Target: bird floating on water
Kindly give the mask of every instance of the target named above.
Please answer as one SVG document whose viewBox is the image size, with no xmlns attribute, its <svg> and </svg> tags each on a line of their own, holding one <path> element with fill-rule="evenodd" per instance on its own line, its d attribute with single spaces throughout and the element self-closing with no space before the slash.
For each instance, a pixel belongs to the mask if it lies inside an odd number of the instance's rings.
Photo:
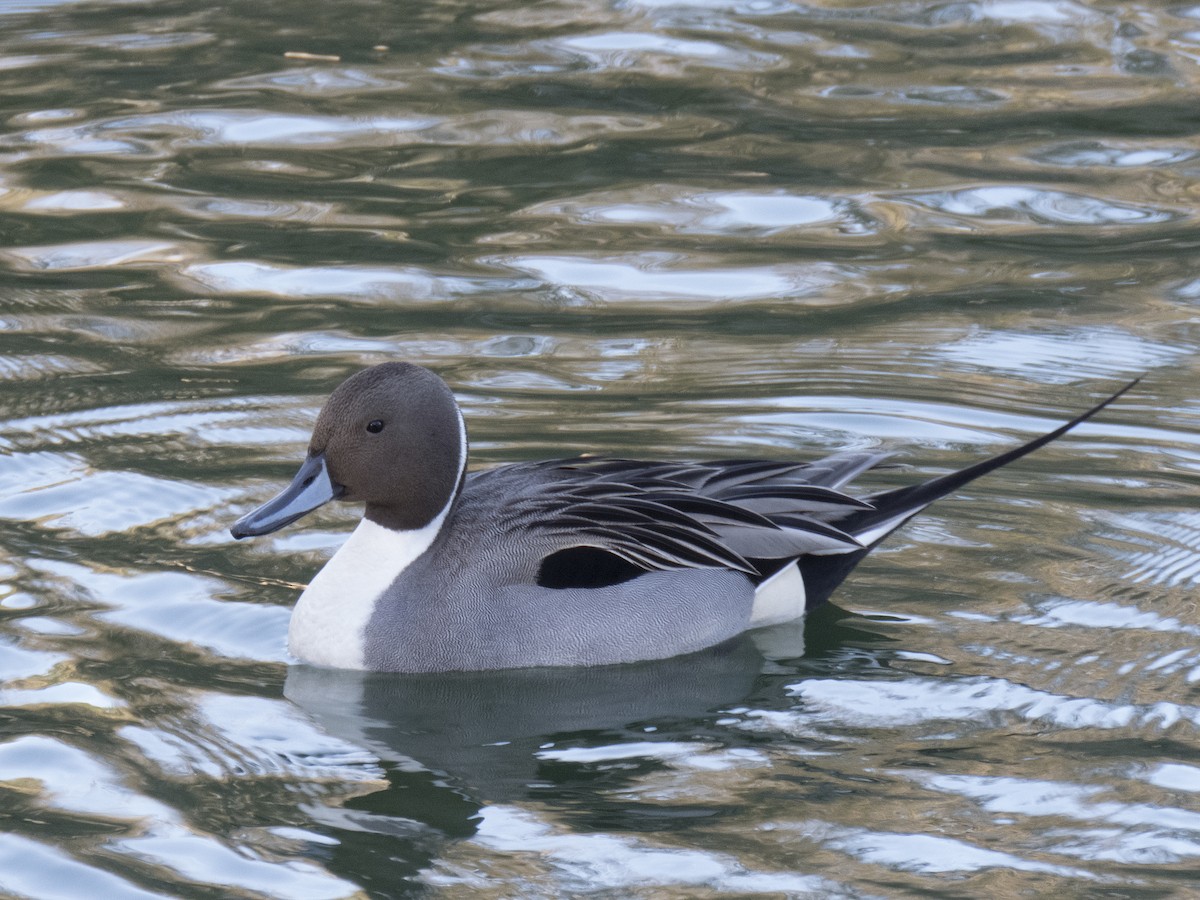
<svg viewBox="0 0 1200 900">
<path fill-rule="evenodd" d="M 825 601 L 854 567 L 889 534 L 933 502 L 980 476 L 1038 449 L 1096 414 L 1136 384 L 1132 382 L 1086 412 L 1041 437 L 961 470 L 908 486 L 856 497 L 841 488 L 889 454 L 845 451 L 811 463 L 737 459 L 708 462 L 655 462 L 589 457 L 511 464 L 468 474 L 468 436 L 461 411 L 449 387 L 428 368 L 393 361 L 358 372 L 336 388 L 318 416 L 305 460 L 291 484 L 272 500 L 236 521 L 230 532 L 238 539 L 277 531 L 332 499 L 363 502 L 366 510 L 358 527 L 302 593 L 291 619 L 288 649 L 303 662 L 339 668 L 406 672 L 601 665 L 671 657 L 718 644 L 750 629 L 797 620 Z"/>
</svg>

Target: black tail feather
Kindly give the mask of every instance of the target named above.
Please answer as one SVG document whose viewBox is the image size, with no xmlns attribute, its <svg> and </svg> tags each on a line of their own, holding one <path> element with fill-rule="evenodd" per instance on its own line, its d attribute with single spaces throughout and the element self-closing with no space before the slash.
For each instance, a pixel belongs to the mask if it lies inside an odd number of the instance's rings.
<svg viewBox="0 0 1200 900">
<path fill-rule="evenodd" d="M 839 529 L 861 538 L 869 536 L 866 549 L 845 554 L 804 557 L 799 564 L 805 581 L 808 609 L 824 603 L 833 591 L 865 556 L 890 533 L 935 501 L 985 474 L 1016 460 L 1046 445 L 1095 415 L 1139 383 L 1140 379 L 1135 379 L 1098 404 L 1056 429 L 1011 450 L 962 469 L 921 483 L 873 495 L 867 498 L 875 507 L 870 510 L 855 510 L 833 522 Z M 874 529 L 886 524 L 892 525 L 877 535 L 869 534 Z"/>
</svg>

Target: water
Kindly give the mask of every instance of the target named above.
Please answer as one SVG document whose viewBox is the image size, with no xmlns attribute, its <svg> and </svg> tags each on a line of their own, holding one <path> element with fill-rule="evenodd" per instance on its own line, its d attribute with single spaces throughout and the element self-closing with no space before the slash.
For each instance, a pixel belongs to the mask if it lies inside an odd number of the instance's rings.
<svg viewBox="0 0 1200 900">
<path fill-rule="evenodd" d="M 36 897 L 546 897 L 1191 896 L 1200 870 L 1200 511 L 1200 403 L 1197 399 L 1200 10 L 1185 5 L 1013 2 L 860 4 L 760 1 L 495 4 L 16 2 L 0 5 L 0 894 Z M 327 509 L 277 536 L 234 545 L 226 526 L 291 477 L 324 394 L 361 366 L 399 357 L 433 366 L 456 388 L 469 419 L 475 465 L 587 452 L 653 457 L 808 457 L 843 447 L 900 449 L 906 469 L 872 475 L 871 485 L 901 483 L 977 460 L 1049 428 L 1137 375 L 1144 382 L 1092 425 L 945 501 L 888 542 L 804 629 L 778 629 L 717 653 L 615 669 L 382 678 L 288 666 L 283 643 L 291 602 L 352 523 L 353 509 Z"/>
</svg>

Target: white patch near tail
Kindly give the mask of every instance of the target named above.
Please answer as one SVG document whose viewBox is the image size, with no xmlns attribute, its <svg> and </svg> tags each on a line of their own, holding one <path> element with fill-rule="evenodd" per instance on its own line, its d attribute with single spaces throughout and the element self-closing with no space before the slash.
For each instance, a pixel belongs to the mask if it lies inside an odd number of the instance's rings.
<svg viewBox="0 0 1200 900">
<path fill-rule="evenodd" d="M 788 562 L 782 569 L 759 584 L 756 589 L 750 617 L 749 627 L 756 628 L 794 621 L 804 616 L 806 607 L 806 590 L 800 570 L 795 562 Z"/>
<path fill-rule="evenodd" d="M 749 627 L 758 628 L 802 620 L 806 611 L 806 587 L 797 562 L 791 562 L 758 585 L 752 606 Z M 915 510 L 908 510 L 853 535 L 863 546 L 869 546 L 885 537 L 926 507 L 922 506 Z M 835 551 L 819 551 L 808 555 L 832 555 Z M 849 551 L 840 548 L 841 554 Z"/>
</svg>

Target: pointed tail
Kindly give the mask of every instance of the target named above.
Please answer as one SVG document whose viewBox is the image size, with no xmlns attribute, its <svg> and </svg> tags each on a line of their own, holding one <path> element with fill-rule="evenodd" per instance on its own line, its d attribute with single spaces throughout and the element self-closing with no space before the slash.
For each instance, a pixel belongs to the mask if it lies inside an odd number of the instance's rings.
<svg viewBox="0 0 1200 900">
<path fill-rule="evenodd" d="M 874 508 L 869 510 L 856 510 L 832 524 L 856 537 L 865 545 L 865 549 L 835 556 L 810 556 L 799 561 L 807 592 L 808 609 L 823 603 L 862 558 L 889 534 L 935 501 L 985 474 L 1016 460 L 1046 445 L 1095 415 L 1139 383 L 1140 379 L 1135 379 L 1098 404 L 1056 429 L 1011 450 L 962 469 L 921 483 L 881 493 L 868 497 Z"/>
</svg>

